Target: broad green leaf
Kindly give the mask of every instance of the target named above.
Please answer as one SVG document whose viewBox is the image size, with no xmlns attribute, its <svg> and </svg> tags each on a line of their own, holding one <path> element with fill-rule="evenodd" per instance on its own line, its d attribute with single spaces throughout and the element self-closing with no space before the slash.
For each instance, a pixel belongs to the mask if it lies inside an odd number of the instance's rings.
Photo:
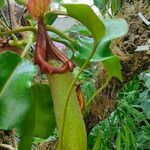
<svg viewBox="0 0 150 150">
<path fill-rule="evenodd" d="M 77 37 L 78 47 L 74 48 L 77 50 L 74 55 L 75 56 L 75 60 L 77 63 L 82 65 L 87 58 L 93 47 L 93 42 L 95 41 L 91 38 L 87 37 Z M 99 45 L 96 52 L 93 57 L 90 61 L 91 62 L 97 62 L 102 61 L 113 55 L 113 54 L 110 49 L 110 42 L 107 42 L 102 45 Z"/>
<path fill-rule="evenodd" d="M 54 111 L 51 95 L 49 86 L 45 84 L 36 84 L 31 87 L 31 103 L 30 108 L 25 120 L 20 124 L 19 129 L 18 127 L 21 136 L 21 140 L 19 146 L 20 150 L 30 150 L 31 148 L 32 142 L 32 138 L 33 136 L 41 138 L 47 138 L 53 133 L 54 129 L 56 126 Z"/>
<path fill-rule="evenodd" d="M 101 43 L 106 43 L 104 42 L 110 41 L 123 36 L 128 32 L 128 26 L 127 22 L 123 19 L 104 19 L 103 22 L 105 26 L 106 30 L 105 35 L 102 40 Z"/>
<path fill-rule="evenodd" d="M 69 150 L 86 150 L 87 148 L 87 140 L 86 131 L 82 114 L 81 113 L 79 106 L 75 89 L 75 86 L 71 94 L 69 102 L 68 107 L 64 128 L 64 134 L 62 135 L 60 135 L 62 128 L 63 119 L 65 106 L 67 94 L 68 91 L 71 83 L 72 83 L 73 79 L 73 77 L 71 73 L 69 71 L 68 73 L 62 74 L 49 75 L 49 79 L 51 90 L 54 106 L 55 113 L 56 119 L 57 124 L 60 138 L 64 140 L 61 141 L 63 145 L 62 149 Z"/>
<path fill-rule="evenodd" d="M 123 19 L 107 19 L 103 20 L 104 24 L 105 24 L 106 30 L 105 35 L 102 39 L 99 44 L 96 52 L 91 60 L 91 62 L 95 62 L 102 61 L 104 62 L 106 67 L 108 71 L 109 77 L 113 77 L 114 76 L 118 78 L 122 81 L 121 68 L 119 58 L 118 59 L 115 55 L 114 57 L 113 54 L 110 49 L 110 41 L 125 35 L 128 31 L 128 26 L 127 22 Z M 75 52 L 74 59 L 79 65 L 84 63 L 92 49 L 94 40 L 92 38 L 86 37 L 75 37 L 77 38 L 78 46 L 77 46 L 74 48 L 78 51 Z"/>
<path fill-rule="evenodd" d="M 53 133 L 54 129 L 56 126 L 54 111 L 52 99 L 51 95 L 50 88 L 48 85 L 44 84 L 36 84 L 31 88 L 32 90 L 32 99 L 34 99 L 35 107 L 35 125 L 34 136 L 37 137 L 43 138 L 47 138 Z"/>
<path fill-rule="evenodd" d="M 121 82 L 123 79 L 122 80 L 121 69 L 120 61 L 118 57 L 114 55 L 114 56 L 111 57 L 103 61 L 103 63 L 108 73 L 108 77 L 110 78 L 113 77 L 117 77 Z"/>
<path fill-rule="evenodd" d="M 102 61 L 104 64 L 108 72 L 108 74 L 110 78 L 114 76 L 118 78 L 122 81 L 121 68 L 120 62 L 119 58 L 112 53 L 110 49 L 110 42 L 106 42 L 105 44 L 101 45 L 99 45 L 96 52 L 91 60 L 91 62 L 95 62 Z M 79 51 L 75 53 L 75 57 L 74 60 L 77 64 L 82 65 L 88 56 L 92 48 L 93 39 L 86 37 L 81 37 L 83 38 L 78 38 L 79 47 Z"/>
<path fill-rule="evenodd" d="M 49 12 L 50 13 L 46 13 L 44 16 L 44 22 L 46 25 L 50 25 L 53 24 L 56 19 L 57 19 L 57 15 L 53 13 Z"/>
<path fill-rule="evenodd" d="M 4 5 L 4 0 L 0 0 L 0 10 Z"/>
<path fill-rule="evenodd" d="M 127 22 L 123 19 L 106 19 L 104 20 L 103 20 L 106 30 L 105 35 L 100 42 L 97 48 L 96 52 L 93 57 L 93 58 L 89 61 L 94 62 L 102 61 L 113 55 L 110 48 L 110 41 L 116 39 L 125 35 L 128 31 L 128 26 Z M 76 49 L 75 56 L 74 60 L 79 64 L 83 64 L 84 62 L 87 58 L 93 47 L 94 40 L 92 38 L 84 36 L 85 37 L 76 36 L 75 37 L 77 41 L 77 42 L 79 44 L 74 46 L 75 51 Z M 85 28 L 82 28 L 83 31 L 83 29 L 86 31 L 88 30 Z"/>
<path fill-rule="evenodd" d="M 86 27 L 88 28 L 88 29 L 91 33 L 96 42 L 98 43 L 100 40 L 104 35 L 105 31 L 105 27 L 103 23 L 100 19 L 94 12 L 90 6 L 83 4 L 65 4 L 63 5 L 67 10 L 68 15 L 74 18 L 80 22 Z"/>
<path fill-rule="evenodd" d="M 16 54 L 8 51 L 6 52 L 0 53 L 0 128 L 3 129 L 9 129 L 15 126 L 23 120 L 29 108 L 30 102 L 30 94 L 29 90 L 34 76 L 36 75 L 37 71 L 37 70 L 31 62 L 20 58 L 21 57 Z"/>
<path fill-rule="evenodd" d="M 19 144 L 18 146 L 18 150 L 31 150 L 32 144 L 32 140 L 35 127 L 35 120 L 36 122 L 35 113 L 35 103 L 34 99 L 30 97 L 30 107 L 23 121 L 17 126 L 17 130 L 19 134 L 20 138 Z"/>
</svg>

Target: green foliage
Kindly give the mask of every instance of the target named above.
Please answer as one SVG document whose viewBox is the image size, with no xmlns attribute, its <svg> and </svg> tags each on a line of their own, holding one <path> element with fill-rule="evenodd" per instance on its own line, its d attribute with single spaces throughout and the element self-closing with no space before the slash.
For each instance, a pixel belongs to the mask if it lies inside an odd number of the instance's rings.
<svg viewBox="0 0 150 150">
<path fill-rule="evenodd" d="M 91 62 L 95 62 L 102 61 L 108 58 L 113 55 L 110 49 L 110 41 L 118 38 L 125 35 L 128 31 L 128 26 L 127 22 L 123 19 L 104 19 L 103 22 L 105 26 L 106 31 L 104 36 L 101 41 L 100 41 L 98 46 L 96 52 L 93 57 L 90 61 Z M 70 29 L 70 32 L 74 32 L 78 35 L 75 35 L 76 41 L 77 39 L 77 43 L 78 44 L 74 45 L 74 49 L 78 52 L 75 53 L 75 60 L 78 64 L 82 64 L 87 58 L 89 54 L 92 50 L 94 41 L 91 37 L 83 36 L 82 37 L 77 34 L 79 26 L 75 26 L 78 28 L 76 29 L 75 27 Z M 88 33 L 87 29 L 86 28 L 82 28 L 82 33 Z M 81 25 L 80 29 L 82 27 Z M 68 31 L 69 33 L 69 30 Z"/>
<path fill-rule="evenodd" d="M 116 78 L 120 79 L 120 81 L 123 81 L 121 71 L 120 59 L 116 56 L 113 56 L 103 61 L 103 63 L 108 73 L 108 78 L 114 77 L 118 77 Z"/>
<path fill-rule="evenodd" d="M 119 11 L 121 7 L 121 0 L 94 0 L 94 4 L 100 11 L 103 15 L 106 15 L 109 11 L 109 16 L 111 12 L 113 15 L 116 15 Z"/>
<path fill-rule="evenodd" d="M 149 74 L 145 74 L 144 76 L 145 88 L 143 92 L 141 93 L 140 94 L 139 101 L 140 105 L 144 112 L 144 113 L 148 116 L 146 117 L 150 119 L 150 81 Z"/>
<path fill-rule="evenodd" d="M 26 6 L 27 0 L 14 0 L 17 4 Z"/>
<path fill-rule="evenodd" d="M 36 75 L 37 71 L 35 67 L 30 61 L 26 60 L 23 59 L 16 54 L 14 53 L 8 52 L 4 52 L 0 54 L 0 81 L 0 128 L 3 129 L 9 129 L 15 126 L 19 123 L 21 122 L 29 108 L 30 104 L 30 94 L 29 90 L 31 86 L 31 82 L 32 82 L 34 76 Z"/>
<path fill-rule="evenodd" d="M 4 0 L 1 0 L 0 3 L 0 10 L 4 5 Z"/>
<path fill-rule="evenodd" d="M 86 150 L 87 144 L 87 140 L 85 127 L 82 115 L 79 107 L 77 98 L 75 90 L 75 86 L 71 94 L 69 102 L 68 107 L 64 128 L 64 133 L 65 134 L 61 135 L 62 128 L 64 121 L 64 111 L 66 102 L 66 98 L 69 87 L 73 80 L 73 78 L 72 74 L 68 72 L 68 73 L 63 74 L 59 75 L 50 75 L 49 78 L 52 95 L 54 106 L 56 118 L 59 134 L 60 137 L 63 141 L 60 141 L 59 146 L 61 142 L 62 142 L 63 148 L 64 146 L 66 150 L 75 150 L 79 149 Z"/>
<path fill-rule="evenodd" d="M 146 149 L 149 147 L 150 141 L 149 137 L 150 137 L 149 132 L 150 134 L 150 126 L 148 122 L 147 116 L 144 113 L 140 108 L 140 105 L 137 100 L 140 95 L 139 91 L 142 89 L 141 84 L 139 78 L 135 78 L 135 79 L 125 86 L 119 94 L 118 97 L 119 98 L 118 103 L 117 109 L 112 113 L 110 117 L 102 121 L 96 126 L 95 126 L 93 130 L 89 135 L 88 137 L 89 149 L 93 147 L 95 142 L 97 143 L 97 139 L 99 135 L 99 132 L 101 132 L 101 140 L 99 143 L 99 150 L 102 144 L 103 148 L 104 149 L 119 149 L 117 150 L 126 149 Z M 142 99 L 139 100 L 142 101 Z"/>
<path fill-rule="evenodd" d="M 119 128 L 118 131 L 116 142 L 116 150 L 121 150 L 121 132 Z"/>
<path fill-rule="evenodd" d="M 100 130 L 99 132 L 95 142 L 92 150 L 97 150 L 101 149 L 102 150 L 103 146 L 102 141 L 101 143 L 102 139 L 102 132 Z"/>
<path fill-rule="evenodd" d="M 94 5 L 98 7 L 100 9 L 98 10 L 103 10 L 106 6 L 106 4 L 110 1 L 108 0 L 94 0 Z"/>
<path fill-rule="evenodd" d="M 104 36 L 100 42 L 94 55 L 90 61 L 91 62 L 97 62 L 102 61 L 107 69 L 109 73 L 108 73 L 110 78 L 114 76 L 118 78 L 122 81 L 122 79 L 120 63 L 119 59 L 115 56 L 113 54 L 110 48 L 110 41 L 114 39 L 118 38 L 124 35 L 128 32 L 128 27 L 127 22 L 123 19 L 106 19 L 102 21 L 104 22 L 106 32 Z M 83 36 L 81 38 L 81 36 L 77 34 L 75 37 L 77 41 L 78 42 L 74 45 L 74 49 L 76 50 L 74 54 L 74 58 L 73 58 L 76 63 L 81 66 L 86 60 L 88 57 L 93 48 L 93 45 L 94 41 L 91 37 Z M 74 31 L 78 33 L 78 30 L 79 26 L 75 26 L 78 28 L 76 29 L 75 27 L 70 29 L 72 34 L 72 31 Z M 83 33 L 87 33 L 87 28 L 82 28 L 82 34 L 84 29 L 85 32 Z M 69 30 L 68 31 L 69 33 Z"/>
<path fill-rule="evenodd" d="M 111 6 L 113 14 L 115 14 L 120 10 L 121 6 L 121 0 L 111 0 L 111 4 L 113 4 Z"/>
<path fill-rule="evenodd" d="M 103 36 L 104 36 L 105 32 L 105 27 L 102 22 L 94 12 L 91 8 L 90 6 L 83 4 L 65 4 L 63 5 L 67 10 L 68 15 L 72 17 L 81 22 L 84 26 L 88 28 L 88 29 L 91 33 L 96 43 L 98 43 Z M 94 21 L 94 25 L 93 23 Z M 99 33 L 98 31 L 99 29 Z"/>
<path fill-rule="evenodd" d="M 58 16 L 56 14 L 49 12 L 50 13 L 46 13 L 44 17 L 44 22 L 46 25 L 50 25 L 54 23 L 55 19 L 56 20 Z"/>
<path fill-rule="evenodd" d="M 19 144 L 19 149 L 22 150 L 30 150 L 31 148 L 33 135 L 35 137 L 43 138 L 48 138 L 53 132 L 56 126 L 54 112 L 52 100 L 50 93 L 50 89 L 48 85 L 44 84 L 36 84 L 31 87 L 31 102 L 29 110 L 23 122 L 19 125 L 18 129 L 21 137 L 21 140 Z"/>
<path fill-rule="evenodd" d="M 30 108 L 33 109 L 35 109 L 34 116 L 35 120 L 35 124 L 34 135 L 35 137 L 46 138 L 47 138 L 53 133 L 54 129 L 56 126 L 54 112 L 53 104 L 51 95 L 50 88 L 48 85 L 44 84 L 35 84 L 35 85 L 31 87 L 31 90 L 32 98 L 34 102 L 34 108 Z"/>
<path fill-rule="evenodd" d="M 29 22 L 33 25 L 26 28 L 26 30 L 23 29 L 6 32 L 8 34 L 14 33 L 12 41 L 13 45 L 20 48 L 22 54 L 22 49 L 24 49 L 23 53 L 27 54 L 21 57 L 15 53 L 7 52 L 0 53 L 0 129 L 6 129 L 17 128 L 20 136 L 19 150 L 29 150 L 31 149 L 33 137 L 46 138 L 52 134 L 55 127 L 56 127 L 55 118 L 58 126 L 59 138 L 58 149 L 75 150 L 79 149 L 83 150 L 87 150 L 87 138 L 85 126 L 82 114 L 78 102 L 74 84 L 73 74 L 69 72 L 62 74 L 56 74 L 48 75 L 48 78 L 50 87 L 45 84 L 34 84 L 32 87 L 33 79 L 37 73 L 37 69 L 35 67 L 29 60 L 34 60 L 34 54 L 30 47 L 35 41 L 36 37 L 27 44 L 25 39 L 20 40 L 18 34 L 17 36 L 18 31 L 34 31 L 33 34 L 37 36 L 36 22 L 30 19 Z M 93 69 L 90 65 L 85 69 L 84 62 L 95 64 L 102 61 L 107 69 L 109 78 L 114 76 L 122 80 L 120 62 L 117 56 L 114 55 L 110 48 L 111 41 L 125 35 L 128 30 L 128 26 L 125 20 L 121 19 L 107 19 L 101 20 L 94 12 L 90 6 L 82 4 L 65 4 L 63 6 L 67 9 L 68 16 L 72 17 L 81 23 L 83 25 L 78 25 L 67 32 L 70 36 L 65 34 L 51 26 L 54 22 L 60 12 L 50 13 L 46 13 L 44 17 L 45 24 L 49 26 L 50 31 L 54 32 L 57 36 L 53 37 L 53 41 L 61 42 L 67 46 L 72 50 L 72 60 L 77 64 L 79 64 L 77 75 L 80 73 L 80 69 L 83 70 L 79 78 L 83 85 L 82 90 L 84 93 L 87 100 L 91 98 L 95 92 L 93 76 L 95 75 Z M 117 109 L 110 119 L 113 119 L 113 127 L 119 127 L 119 134 L 114 130 L 114 136 L 109 130 L 109 122 L 107 121 L 99 125 L 101 129 L 96 135 L 97 139 L 94 145 L 95 138 L 90 148 L 94 150 L 103 149 L 111 147 L 111 137 L 115 141 L 114 147 L 120 148 L 121 147 L 132 148 L 135 144 L 134 132 L 129 129 L 135 123 L 129 118 L 133 116 L 136 122 L 142 122 L 145 115 L 129 105 L 124 99 L 118 105 Z M 96 0 L 95 3 L 101 9 L 106 6 L 107 1 L 102 0 L 100 6 Z M 26 2 L 25 0 L 16 0 L 17 3 L 24 6 Z M 41 71 L 36 77 L 42 82 Z M 69 90 L 72 91 L 70 97 L 67 95 Z M 118 7 L 115 5 L 113 9 L 118 11 Z M 61 0 L 55 0 L 56 3 L 61 2 Z M 71 90 L 70 85 L 73 85 L 73 90 Z M 111 136 L 106 136 L 109 131 Z M 145 119 L 143 123 L 147 123 Z M 120 119 L 125 118 L 125 121 Z M 131 139 L 132 143 L 128 140 Z M 144 106 L 142 108 L 146 110 Z"/>
</svg>

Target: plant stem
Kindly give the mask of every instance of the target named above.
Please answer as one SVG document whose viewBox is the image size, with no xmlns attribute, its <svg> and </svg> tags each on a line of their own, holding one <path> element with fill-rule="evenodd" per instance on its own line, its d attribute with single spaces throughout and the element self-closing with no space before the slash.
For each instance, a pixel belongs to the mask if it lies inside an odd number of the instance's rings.
<svg viewBox="0 0 150 150">
<path fill-rule="evenodd" d="M 71 44 L 67 41 L 57 38 L 52 38 L 51 36 L 51 40 L 57 42 L 61 43 L 68 47 L 69 48 L 73 51 L 75 51 Z"/>
<path fill-rule="evenodd" d="M 8 10 L 9 17 L 10 23 L 10 29 L 12 29 L 12 22 L 11 13 L 10 2 L 11 1 L 7 0 Z"/>
<path fill-rule="evenodd" d="M 0 24 L 7 30 L 9 31 L 4 32 L 0 32 L 0 36 L 6 35 L 8 33 L 6 32 L 11 32 L 13 30 L 10 30 L 8 26 L 0 19 Z M 18 40 L 16 36 L 12 33 L 11 34 L 13 35 L 11 35 L 14 41 L 17 42 Z"/>
<path fill-rule="evenodd" d="M 20 32 L 31 31 L 35 32 L 38 30 L 34 27 L 27 26 L 27 27 L 18 28 L 18 29 L 11 30 L 4 32 L 0 32 L 0 36 L 11 34 L 15 34 Z"/>
<path fill-rule="evenodd" d="M 8 34 L 15 34 L 21 32 L 30 31 L 37 32 L 37 28 L 29 26 L 25 26 L 27 27 L 24 27 L 12 30 L 4 32 L 0 32 L 0 36 Z M 59 35 L 65 39 L 73 43 L 74 41 L 68 37 L 66 36 L 68 35 L 66 35 L 62 32 L 55 28 L 49 25 L 47 26 L 46 27 L 47 30 L 57 34 L 58 35 Z"/>
<path fill-rule="evenodd" d="M 6 18 L 3 12 L 1 10 L 0 13 L 6 26 L 8 27 L 8 23 Z"/>
<path fill-rule="evenodd" d="M 74 42 L 67 36 L 65 35 L 67 34 L 65 34 L 59 30 L 53 27 L 54 26 L 47 25 L 46 28 L 47 30 L 55 33 L 59 35 L 65 39 L 71 42 Z"/>
<path fill-rule="evenodd" d="M 30 48 L 30 46 L 31 46 L 33 41 L 34 35 L 33 33 L 29 32 L 29 34 L 27 44 L 23 51 L 22 56 L 21 54 L 22 59 L 26 54 Z"/>
<path fill-rule="evenodd" d="M 81 68 L 75 79 L 74 79 L 69 88 L 68 91 L 66 99 L 66 105 L 65 103 L 64 113 L 63 117 L 61 130 L 60 135 L 58 147 L 59 150 L 61 150 L 63 146 L 63 140 L 64 130 L 66 119 L 67 112 L 68 108 L 68 105 L 71 93 L 73 89 L 74 85 L 78 79 L 78 78 L 89 63 L 89 62 L 93 56 L 97 48 L 98 44 L 99 43 L 95 41 L 93 47 L 93 49 L 89 55 L 87 59 Z"/>
<path fill-rule="evenodd" d="M 111 78 L 108 78 L 104 84 L 93 94 L 87 103 L 85 107 L 85 113 L 87 109 L 90 105 L 93 99 L 105 88 L 106 88 L 106 87 L 108 84 Z"/>
</svg>

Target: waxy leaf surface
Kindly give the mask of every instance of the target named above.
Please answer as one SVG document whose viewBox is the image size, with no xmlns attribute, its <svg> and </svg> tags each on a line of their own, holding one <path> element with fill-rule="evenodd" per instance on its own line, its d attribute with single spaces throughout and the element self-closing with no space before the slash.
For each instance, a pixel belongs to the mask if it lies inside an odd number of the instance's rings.
<svg viewBox="0 0 150 150">
<path fill-rule="evenodd" d="M 21 57 L 14 53 L 10 52 L 6 51 L 8 52 L 4 52 L 0 53 L 0 128 L 3 129 L 9 129 L 13 127 L 19 123 L 23 120 L 29 108 L 30 102 L 30 94 L 29 90 L 33 79 L 37 72 L 37 70 L 31 62 L 23 59 L 21 59 Z"/>
</svg>

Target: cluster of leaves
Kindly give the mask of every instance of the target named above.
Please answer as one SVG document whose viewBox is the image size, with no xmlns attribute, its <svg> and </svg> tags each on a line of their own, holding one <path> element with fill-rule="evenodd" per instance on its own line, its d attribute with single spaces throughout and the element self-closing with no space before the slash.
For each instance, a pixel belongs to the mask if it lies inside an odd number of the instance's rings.
<svg viewBox="0 0 150 150">
<path fill-rule="evenodd" d="M 32 138 L 35 137 L 46 138 L 52 134 L 57 124 L 60 142 L 59 141 L 60 150 L 64 147 L 69 150 L 80 149 L 86 149 L 86 138 L 85 127 L 80 109 L 77 103 L 74 84 L 78 79 L 81 74 L 90 63 L 95 63 L 102 62 L 105 66 L 108 72 L 108 78 L 115 77 L 119 78 L 122 82 L 120 62 L 118 57 L 114 55 L 110 48 L 110 41 L 120 37 L 126 34 L 128 30 L 128 26 L 125 20 L 121 19 L 100 19 L 89 6 L 82 4 L 65 4 L 66 12 L 68 16 L 77 20 L 82 24 L 70 30 L 65 34 L 51 26 L 60 13 L 54 12 L 47 12 L 44 17 L 47 29 L 57 34 L 57 36 L 51 38 L 64 44 L 69 48 L 72 53 L 71 58 L 79 69 L 77 75 L 74 80 L 71 73 L 67 73 L 59 75 L 48 75 L 49 83 L 43 84 L 39 83 L 34 79 L 40 71 L 33 63 L 32 58 L 33 53 L 30 47 L 35 42 L 36 32 L 37 30 L 35 21 L 31 19 L 26 19 L 29 23 L 27 27 L 23 27 L 19 29 L 7 31 L 0 34 L 6 38 L 7 38 L 6 34 L 12 34 L 12 39 L 11 46 L 15 46 L 20 48 L 21 56 L 15 53 L 8 51 L 0 53 L 0 125 L 0 129 L 11 129 L 15 127 L 18 131 L 21 138 L 19 146 L 20 150 L 31 150 Z M 28 31 L 27 37 L 23 41 L 18 38 L 16 33 L 20 31 Z M 71 38 L 69 35 L 74 29 L 79 33 Z M 1 1 L 0 6 L 4 5 L 4 1 Z M 81 34 L 82 30 L 86 35 Z M 78 28 L 84 29 L 79 31 Z M 39 81 L 42 81 L 41 76 Z"/>
<path fill-rule="evenodd" d="M 89 149 L 94 146 L 96 148 L 100 150 L 101 149 L 105 150 L 106 149 L 118 149 L 116 150 L 125 149 L 138 149 L 142 150 L 149 149 L 150 143 L 150 136 L 149 111 L 148 109 L 149 103 L 148 87 L 150 82 L 149 78 L 146 74 L 144 77 L 144 85 L 143 82 L 143 75 L 141 80 L 140 81 L 139 77 L 134 78 L 131 82 L 124 86 L 124 88 L 120 92 L 118 96 L 118 104 L 116 110 L 109 117 L 98 124 L 89 135 L 88 137 Z M 142 93 L 140 92 L 143 91 Z"/>
</svg>

